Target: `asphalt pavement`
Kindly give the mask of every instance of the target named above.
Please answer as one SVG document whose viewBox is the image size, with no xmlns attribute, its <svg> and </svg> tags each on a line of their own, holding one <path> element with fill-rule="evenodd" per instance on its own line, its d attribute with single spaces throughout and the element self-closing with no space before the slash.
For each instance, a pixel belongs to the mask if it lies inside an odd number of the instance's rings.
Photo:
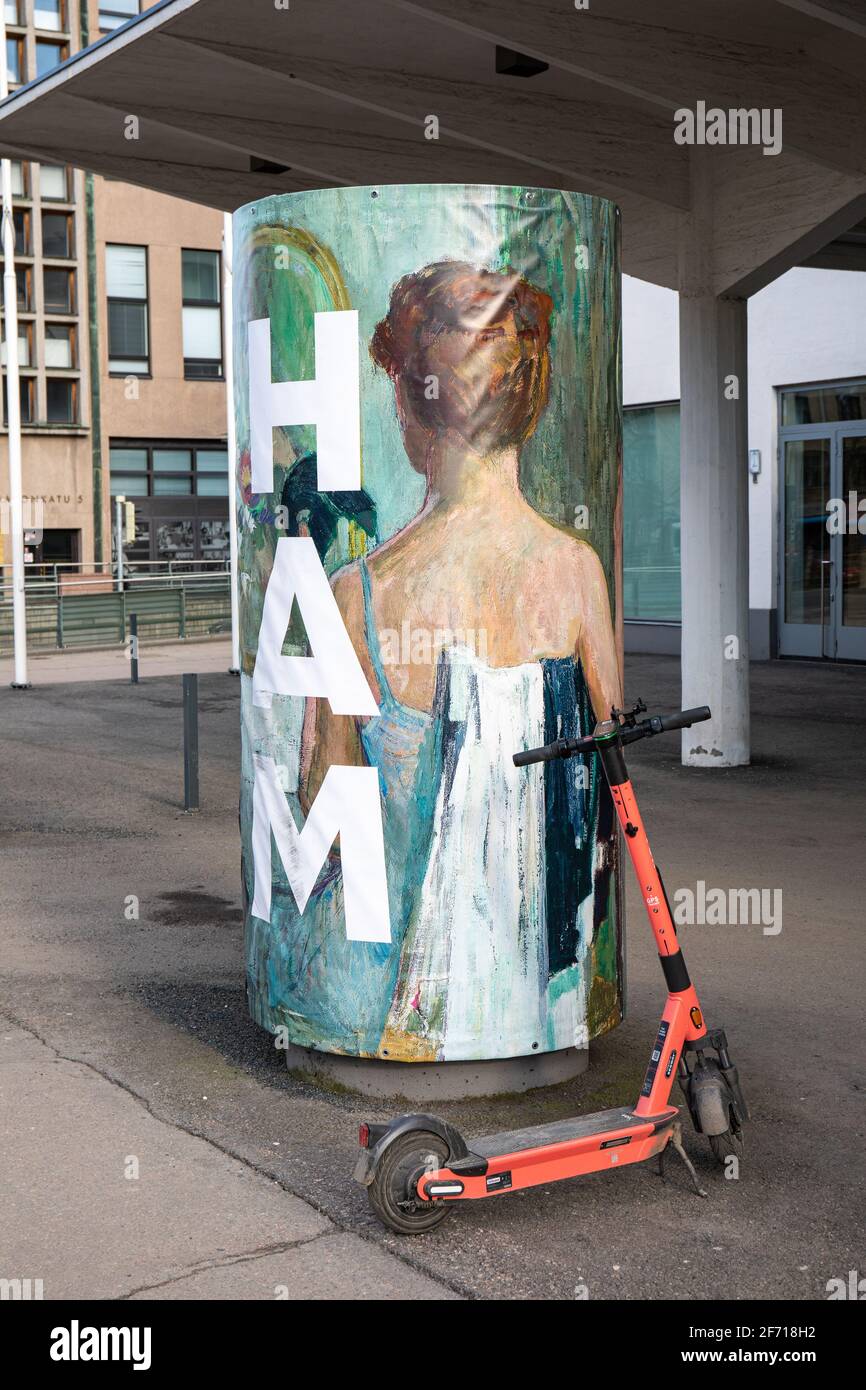
<svg viewBox="0 0 866 1390">
<path fill-rule="evenodd" d="M 42 1278 L 45 1297 L 136 1298 L 560 1299 L 824 1299 L 829 1281 L 866 1268 L 862 1236 L 864 930 L 862 902 L 865 672 L 860 668 L 775 662 L 752 667 L 754 764 L 745 769 L 683 769 L 676 736 L 638 746 L 631 759 L 632 776 L 669 893 L 756 888 L 781 893 L 782 922 L 684 925 L 680 938 L 710 1024 L 724 1024 L 754 1114 L 738 1179 L 726 1179 L 687 1125 L 686 1142 L 710 1198 L 694 1196 L 684 1169 L 670 1162 L 665 1184 L 648 1164 L 461 1207 L 432 1235 L 402 1241 L 380 1228 L 352 1177 L 358 1120 L 386 1118 L 390 1108 L 288 1073 L 282 1052 L 248 1019 L 244 1003 L 237 819 L 239 747 L 237 679 L 219 671 L 201 676 L 201 812 L 183 813 L 181 680 L 175 675 L 36 683 L 31 691 L 0 690 L 0 941 L 0 1278 Z M 511 1098 L 442 1103 L 441 1112 L 469 1135 L 550 1120 L 635 1098 L 656 1031 L 665 989 L 638 897 L 628 884 L 628 1017 L 620 1028 L 592 1046 L 590 1070 L 572 1083 Z M 671 658 L 631 657 L 626 690 L 658 709 L 679 706 L 678 664 Z"/>
</svg>

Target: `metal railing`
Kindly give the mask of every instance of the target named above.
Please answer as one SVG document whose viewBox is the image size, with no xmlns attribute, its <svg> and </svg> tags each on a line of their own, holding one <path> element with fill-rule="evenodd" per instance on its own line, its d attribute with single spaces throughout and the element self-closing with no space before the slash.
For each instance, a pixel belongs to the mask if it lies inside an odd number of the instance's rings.
<svg viewBox="0 0 866 1390">
<path fill-rule="evenodd" d="M 180 583 L 211 578 L 215 575 L 227 574 L 229 570 L 228 560 L 131 561 L 124 558 L 122 579 L 118 580 L 117 563 L 88 564 L 64 562 L 27 565 L 25 575 L 25 594 L 60 596 L 60 592 L 69 593 L 76 589 L 82 592 L 95 586 L 120 589 L 136 583 L 157 583 L 164 587 L 173 587 Z M 0 603 L 11 600 L 12 565 L 0 565 Z"/>
<path fill-rule="evenodd" d="M 137 614 L 139 635 L 142 640 L 173 640 L 231 632 L 230 579 L 226 562 L 218 561 L 125 562 L 121 589 L 114 565 L 80 565 L 64 563 L 34 567 L 25 580 L 28 650 L 37 651 L 86 646 L 107 647 L 126 643 L 130 613 Z M 1 566 L 0 571 L 0 656 L 12 652 L 12 587 L 10 566 Z"/>
</svg>

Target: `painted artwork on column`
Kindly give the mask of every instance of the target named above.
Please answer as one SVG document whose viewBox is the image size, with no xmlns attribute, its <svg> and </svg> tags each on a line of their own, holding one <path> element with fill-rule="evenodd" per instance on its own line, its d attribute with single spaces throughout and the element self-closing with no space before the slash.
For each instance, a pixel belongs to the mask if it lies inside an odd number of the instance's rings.
<svg viewBox="0 0 866 1390">
<path fill-rule="evenodd" d="M 235 214 L 235 322 L 243 748 L 241 807 L 248 1000 L 253 1018 L 292 1043 L 337 1053 L 399 1061 L 495 1059 L 584 1045 L 621 1018 L 621 922 L 615 818 L 594 759 L 514 768 L 513 751 L 586 732 L 621 699 L 621 467 L 619 213 L 607 201 L 555 190 L 459 185 L 326 189 L 265 199 Z"/>
</svg>

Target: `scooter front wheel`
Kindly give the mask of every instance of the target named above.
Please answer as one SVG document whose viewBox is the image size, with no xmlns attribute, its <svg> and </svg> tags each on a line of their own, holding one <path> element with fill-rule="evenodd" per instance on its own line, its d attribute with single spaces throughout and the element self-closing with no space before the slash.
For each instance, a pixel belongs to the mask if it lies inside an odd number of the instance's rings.
<svg viewBox="0 0 866 1390">
<path fill-rule="evenodd" d="M 450 1204 L 443 1201 L 423 1202 L 417 1196 L 416 1189 L 419 1179 L 427 1172 L 432 1172 L 443 1166 L 449 1155 L 448 1145 L 440 1136 L 423 1130 L 415 1130 L 406 1133 L 389 1145 L 379 1162 L 372 1182 L 367 1189 L 370 1206 L 379 1219 L 395 1233 L 405 1235 L 423 1234 L 439 1226 L 448 1214 Z"/>
<path fill-rule="evenodd" d="M 720 1166 L 724 1167 L 729 1157 L 734 1157 L 739 1160 L 743 1156 L 744 1150 L 744 1143 L 742 1126 L 738 1125 L 731 1112 L 730 1117 L 730 1128 L 722 1133 L 708 1136 L 713 1155 Z"/>
</svg>

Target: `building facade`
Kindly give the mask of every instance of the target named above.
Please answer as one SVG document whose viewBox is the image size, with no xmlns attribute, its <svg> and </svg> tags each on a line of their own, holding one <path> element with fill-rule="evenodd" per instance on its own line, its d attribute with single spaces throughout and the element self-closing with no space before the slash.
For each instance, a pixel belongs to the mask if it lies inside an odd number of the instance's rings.
<svg viewBox="0 0 866 1390">
<path fill-rule="evenodd" d="M 866 661 L 866 272 L 799 266 L 749 300 L 748 365 L 749 447 L 750 555 L 750 653 L 756 659 L 778 656 Z M 624 601 L 627 650 L 678 651 L 680 611 L 680 483 L 678 302 L 675 292 L 624 277 Z"/>
<path fill-rule="evenodd" d="M 123 542 L 126 562 L 141 569 L 175 563 L 228 562 L 226 412 L 222 344 L 221 213 L 67 167 L 13 161 L 13 186 L 18 292 L 26 558 L 29 574 L 44 574 L 57 563 L 71 572 L 110 566 L 115 549 L 114 496 L 134 501 L 136 533 Z M 130 0 L 3 0 L 7 27 L 7 61 L 10 89 L 44 75 L 76 51 L 150 6 Z M 8 497 L 7 451 L 0 439 L 0 507 Z M 12 557 L 0 550 L 0 562 L 8 567 Z M 0 527 L 0 547 L 9 532 Z M 3 371 L 4 433 L 6 380 Z"/>
</svg>

